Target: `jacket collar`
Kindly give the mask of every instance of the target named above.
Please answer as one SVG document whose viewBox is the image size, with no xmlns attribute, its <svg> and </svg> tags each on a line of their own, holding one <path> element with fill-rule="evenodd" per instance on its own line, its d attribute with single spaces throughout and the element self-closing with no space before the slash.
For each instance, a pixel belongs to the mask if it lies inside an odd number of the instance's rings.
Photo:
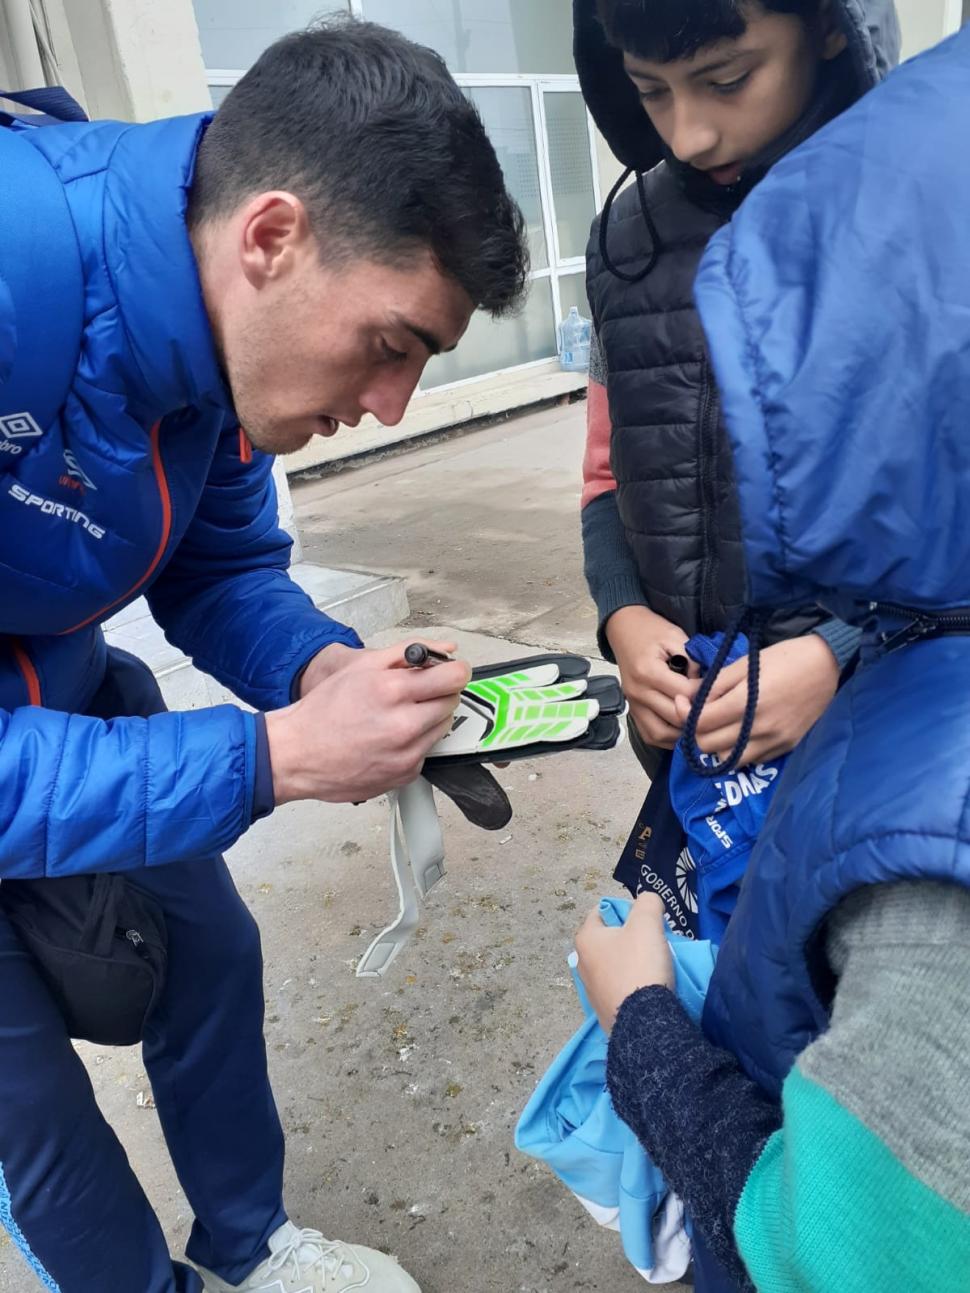
<svg viewBox="0 0 970 1293">
<path fill-rule="evenodd" d="M 126 363 L 121 377 L 129 412 L 141 421 L 152 421 L 183 407 L 215 406 L 231 413 L 231 397 L 222 374 L 203 298 L 195 257 L 185 218 L 197 150 L 212 114 L 200 114 L 133 126 L 120 137 L 109 164 L 105 190 L 105 254 L 127 345 Z"/>
</svg>

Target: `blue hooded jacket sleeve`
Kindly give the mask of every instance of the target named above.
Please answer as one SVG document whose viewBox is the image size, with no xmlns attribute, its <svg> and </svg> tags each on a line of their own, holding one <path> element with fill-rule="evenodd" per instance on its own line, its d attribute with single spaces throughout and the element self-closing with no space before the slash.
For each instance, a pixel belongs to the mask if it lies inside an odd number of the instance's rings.
<svg viewBox="0 0 970 1293">
<path fill-rule="evenodd" d="M 277 497 L 272 476 L 272 457 L 256 452 L 250 464 L 240 461 L 238 428 L 224 431 L 201 500 L 181 544 L 148 595 L 150 609 L 171 643 L 191 657 L 198 668 L 210 674 L 255 708 L 272 709 L 289 704 L 295 679 L 314 655 L 333 642 L 359 648 L 362 644 L 356 632 L 322 614 L 288 574 L 291 541 L 278 525 Z"/>
<path fill-rule="evenodd" d="M 0 712 L 0 879 L 49 877 L 105 871 L 125 871 L 213 855 L 232 845 L 251 823 L 256 741 L 255 717 L 229 705 L 190 713 L 170 713 L 109 721 L 35 707 Z"/>
</svg>

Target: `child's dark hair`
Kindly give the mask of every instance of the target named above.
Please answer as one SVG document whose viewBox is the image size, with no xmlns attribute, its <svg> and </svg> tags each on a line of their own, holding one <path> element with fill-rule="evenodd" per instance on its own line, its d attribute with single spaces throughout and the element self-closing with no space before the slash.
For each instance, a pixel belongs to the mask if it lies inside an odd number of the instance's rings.
<svg viewBox="0 0 970 1293">
<path fill-rule="evenodd" d="M 807 19 L 817 16 L 822 0 L 597 0 L 599 16 L 610 43 L 626 52 L 654 61 L 667 62 L 690 57 L 707 46 L 724 39 L 736 39 L 744 34 L 752 9 L 794 15 Z"/>
<path fill-rule="evenodd" d="M 349 18 L 322 21 L 310 29 L 287 36 L 268 48 L 225 99 L 201 143 L 188 211 L 192 229 L 228 215 L 255 192 L 289 189 L 305 202 L 313 230 L 326 242 L 328 259 L 366 255 L 395 266 L 412 264 L 416 248 L 428 247 L 443 271 L 461 285 L 475 304 L 496 317 L 519 306 L 527 284 L 528 256 L 523 215 L 508 191 L 498 159 L 475 107 L 461 91 L 438 55 L 383 27 Z"/>
</svg>

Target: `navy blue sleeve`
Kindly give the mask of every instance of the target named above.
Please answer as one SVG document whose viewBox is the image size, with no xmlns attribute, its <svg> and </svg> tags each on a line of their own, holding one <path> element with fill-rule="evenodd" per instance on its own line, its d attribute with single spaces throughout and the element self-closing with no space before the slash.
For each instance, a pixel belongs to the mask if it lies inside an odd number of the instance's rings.
<svg viewBox="0 0 970 1293">
<path fill-rule="evenodd" d="M 110 871 L 126 871 L 207 857 L 231 847 L 252 823 L 256 734 L 253 716 L 232 705 L 185 712 L 106 720 L 32 706 L 0 712 L 0 879 L 52 877 Z"/>
<path fill-rule="evenodd" d="M 837 662 L 840 672 L 844 671 L 858 651 L 862 637 L 862 631 L 837 619 L 832 618 L 815 628 L 813 632 L 824 640 L 830 648 Z"/>
<path fill-rule="evenodd" d="M 590 501 L 582 510 L 582 529 L 585 576 L 598 613 L 597 641 L 603 658 L 616 663 L 605 633 L 606 622 L 616 611 L 627 605 L 648 606 L 635 559 L 627 541 L 625 531 L 619 514 L 615 491 L 611 490 Z"/>
<path fill-rule="evenodd" d="M 767 1140 L 782 1124 L 781 1105 L 772 1101 L 743 1072 L 733 1055 L 712 1045 L 690 1019 L 674 994 L 664 987 L 649 987 L 633 994 L 621 1005 L 608 1047 L 607 1084 L 616 1113 L 630 1126 L 673 1190 L 681 1197 L 692 1221 L 719 1262 L 738 1280 L 743 1289 L 753 1288 L 732 1236 L 734 1214 L 747 1179 Z"/>
</svg>

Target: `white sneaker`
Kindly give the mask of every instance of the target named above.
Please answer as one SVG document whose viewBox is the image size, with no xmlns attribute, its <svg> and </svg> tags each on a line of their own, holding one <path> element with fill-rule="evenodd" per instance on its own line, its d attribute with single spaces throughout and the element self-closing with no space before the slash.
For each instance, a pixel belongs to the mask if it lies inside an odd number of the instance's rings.
<svg viewBox="0 0 970 1293">
<path fill-rule="evenodd" d="M 240 1285 L 230 1285 L 214 1274 L 200 1267 L 205 1293 L 350 1293 L 354 1290 L 365 1290 L 369 1293 L 421 1293 L 420 1288 L 393 1259 L 372 1249 L 328 1240 L 317 1230 L 298 1228 L 288 1221 L 267 1241 L 272 1254 Z"/>
</svg>

